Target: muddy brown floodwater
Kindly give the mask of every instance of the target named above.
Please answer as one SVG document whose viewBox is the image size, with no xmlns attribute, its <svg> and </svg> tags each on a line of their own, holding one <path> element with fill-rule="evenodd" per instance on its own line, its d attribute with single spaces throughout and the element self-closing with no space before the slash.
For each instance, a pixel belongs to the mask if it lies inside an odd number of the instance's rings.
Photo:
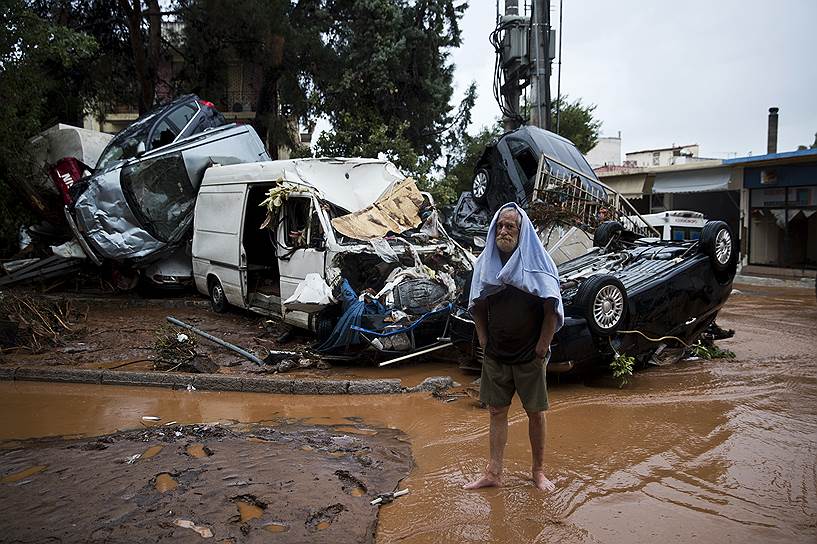
<svg viewBox="0 0 817 544">
<path fill-rule="evenodd" d="M 743 294 L 733 296 L 719 318 L 720 325 L 738 330 L 735 337 L 718 344 L 737 353 L 735 360 L 690 361 L 639 372 L 623 390 L 605 380 L 551 384 L 547 467 L 558 491 L 548 495 L 537 493 L 527 479 L 529 464 L 526 416 L 516 400 L 511 409 L 505 488 L 466 493 L 460 488 L 486 465 L 488 415 L 467 397 L 446 404 L 425 394 L 394 396 L 300 397 L 38 383 L 0 383 L 0 436 L 11 449 L 17 439 L 68 434 L 90 436 L 141 427 L 141 416 L 152 415 L 181 423 L 287 421 L 307 425 L 338 425 L 354 416 L 361 424 L 399 429 L 409 437 L 416 466 L 399 487 L 408 487 L 411 493 L 381 508 L 376 541 L 425 543 L 486 542 L 606 542 L 618 543 L 755 542 L 817 542 L 817 309 L 812 290 L 740 288 Z M 32 458 L 30 480 L 46 475 L 49 470 Z M 452 377 L 465 384 L 470 378 L 452 370 Z M 10 474 L 0 458 L 0 478 Z"/>
</svg>

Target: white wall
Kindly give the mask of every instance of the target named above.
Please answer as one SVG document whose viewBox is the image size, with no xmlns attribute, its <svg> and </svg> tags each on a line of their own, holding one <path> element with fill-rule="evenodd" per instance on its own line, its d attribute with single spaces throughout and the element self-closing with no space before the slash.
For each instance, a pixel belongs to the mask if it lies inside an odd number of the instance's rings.
<svg viewBox="0 0 817 544">
<path fill-rule="evenodd" d="M 690 145 L 692 146 L 679 147 L 668 149 L 647 150 L 640 152 L 632 152 L 626 154 L 626 161 L 634 161 L 634 165 L 639 167 L 662 166 L 669 166 L 677 164 L 683 164 L 688 162 L 692 162 L 698 157 L 699 149 L 699 145 Z M 654 153 L 658 153 L 657 165 L 654 158 Z M 688 160 L 691 156 L 692 161 Z"/>
<path fill-rule="evenodd" d="M 621 165 L 621 137 L 600 137 L 595 147 L 590 150 L 585 156 L 593 169 L 605 165 Z"/>
</svg>

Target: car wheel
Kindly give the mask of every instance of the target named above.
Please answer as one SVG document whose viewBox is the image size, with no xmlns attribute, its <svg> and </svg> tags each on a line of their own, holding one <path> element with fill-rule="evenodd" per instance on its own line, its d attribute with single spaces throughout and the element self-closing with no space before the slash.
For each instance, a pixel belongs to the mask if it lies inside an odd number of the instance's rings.
<svg viewBox="0 0 817 544">
<path fill-rule="evenodd" d="M 626 315 L 627 301 L 626 289 L 620 280 L 611 275 L 597 275 L 589 278 L 580 285 L 576 297 L 576 305 L 581 309 L 591 333 L 601 336 L 611 336 L 622 324 Z"/>
<path fill-rule="evenodd" d="M 490 183 L 490 176 L 488 170 L 481 168 L 476 171 L 473 179 L 472 188 L 473 199 L 480 203 L 485 203 L 487 198 L 488 191 Z"/>
<path fill-rule="evenodd" d="M 717 271 L 722 272 L 730 268 L 735 262 L 737 255 L 731 230 L 727 224 L 721 221 L 709 221 L 704 226 L 701 232 L 700 241 L 700 248 L 701 252 L 709 256 L 713 266 Z"/>
<path fill-rule="evenodd" d="M 614 221 L 607 221 L 597 227 L 594 234 L 594 246 L 599 247 L 607 247 L 611 240 L 619 236 L 623 232 L 624 228 L 620 222 Z"/>
<path fill-rule="evenodd" d="M 213 279 L 210 284 L 210 292 L 211 306 L 214 311 L 218 313 L 222 313 L 226 311 L 228 307 L 228 303 L 222 285 L 218 279 Z"/>
</svg>

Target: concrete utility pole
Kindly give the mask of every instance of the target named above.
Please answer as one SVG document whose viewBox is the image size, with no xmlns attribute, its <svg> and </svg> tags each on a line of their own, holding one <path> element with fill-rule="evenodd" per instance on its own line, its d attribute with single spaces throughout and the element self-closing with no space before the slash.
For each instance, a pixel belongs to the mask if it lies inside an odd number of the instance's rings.
<svg viewBox="0 0 817 544">
<path fill-rule="evenodd" d="M 515 66 L 502 65 L 506 75 L 504 84 L 501 89 L 507 110 L 517 115 L 517 117 L 512 117 L 508 115 L 503 115 L 503 126 L 505 130 L 513 130 L 519 127 L 520 100 L 522 92 L 522 88 L 519 84 L 519 80 L 515 72 L 518 68 Z M 519 9 L 518 0 L 505 0 L 505 17 L 519 17 Z"/>
<path fill-rule="evenodd" d="M 551 105 L 550 79 L 551 71 L 551 62 L 554 57 L 553 51 L 555 47 L 550 24 L 550 0 L 533 0 L 533 8 L 531 20 L 531 99 L 531 124 L 547 130 L 552 130 L 550 113 Z"/>
</svg>

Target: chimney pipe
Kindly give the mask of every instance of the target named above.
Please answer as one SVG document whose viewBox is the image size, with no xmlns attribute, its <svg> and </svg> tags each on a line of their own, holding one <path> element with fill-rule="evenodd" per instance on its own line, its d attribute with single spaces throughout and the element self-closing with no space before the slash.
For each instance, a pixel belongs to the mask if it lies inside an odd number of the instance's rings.
<svg viewBox="0 0 817 544">
<path fill-rule="evenodd" d="M 768 125 L 767 154 L 773 154 L 777 153 L 778 125 L 778 114 L 779 108 L 775 107 L 769 108 Z"/>
</svg>

